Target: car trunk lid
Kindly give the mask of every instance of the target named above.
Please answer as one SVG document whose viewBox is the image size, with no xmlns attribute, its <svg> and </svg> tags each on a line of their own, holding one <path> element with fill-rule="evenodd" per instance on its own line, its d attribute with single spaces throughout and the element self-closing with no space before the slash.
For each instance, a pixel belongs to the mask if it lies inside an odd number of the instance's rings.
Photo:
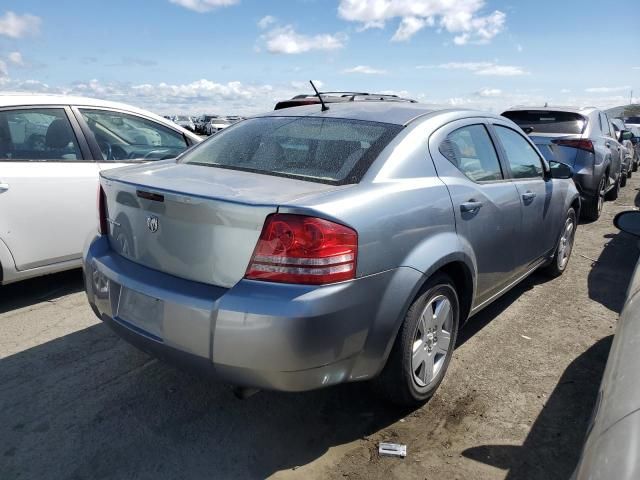
<svg viewBox="0 0 640 480">
<path fill-rule="evenodd" d="M 571 135 L 547 133 L 549 134 L 529 134 L 530 138 L 538 148 L 547 161 L 555 161 L 564 163 L 574 167 L 578 151 L 576 147 L 561 145 L 556 142 L 563 140 L 579 140 L 583 137 L 580 135 Z"/>
<path fill-rule="evenodd" d="M 101 184 L 105 193 L 109 228 L 109 239 L 112 249 L 126 258 L 147 267 L 187 279 L 228 288 L 236 284 L 244 275 L 266 217 L 278 210 L 278 205 L 349 186 L 335 186 L 266 175 L 194 165 L 180 164 L 172 160 L 101 172 Z"/>
</svg>

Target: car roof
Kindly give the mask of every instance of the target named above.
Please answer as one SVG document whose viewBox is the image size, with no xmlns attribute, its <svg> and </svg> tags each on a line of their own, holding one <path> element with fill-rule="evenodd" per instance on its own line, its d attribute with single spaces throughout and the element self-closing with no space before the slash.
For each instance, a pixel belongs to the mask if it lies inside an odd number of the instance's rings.
<svg viewBox="0 0 640 480">
<path fill-rule="evenodd" d="M 122 103 L 87 97 L 63 95 L 59 94 L 46 94 L 19 92 L 0 92 L 0 108 L 6 107 L 38 105 L 38 106 L 55 105 L 66 105 L 96 107 L 109 108 L 121 110 L 152 118 L 163 125 L 169 126 L 174 129 L 178 129 L 183 133 L 193 139 L 199 140 L 199 138 L 187 130 L 160 116 L 146 110 Z"/>
<path fill-rule="evenodd" d="M 421 117 L 443 113 L 460 113 L 460 117 L 469 116 L 484 116 L 501 118 L 492 113 L 458 108 L 435 107 L 431 105 L 416 103 L 382 102 L 347 102 L 343 103 L 331 103 L 328 110 L 322 111 L 319 104 L 301 106 L 286 108 L 265 113 L 255 117 L 288 117 L 299 117 L 304 116 L 315 117 L 349 119 L 387 123 L 401 125 L 406 125 Z"/>
<path fill-rule="evenodd" d="M 523 106 L 514 106 L 507 109 L 503 112 L 516 111 L 557 111 L 578 113 L 583 114 L 587 114 L 597 110 L 599 110 L 595 107 L 559 106 L 558 105 L 544 106 L 525 105 Z"/>
</svg>

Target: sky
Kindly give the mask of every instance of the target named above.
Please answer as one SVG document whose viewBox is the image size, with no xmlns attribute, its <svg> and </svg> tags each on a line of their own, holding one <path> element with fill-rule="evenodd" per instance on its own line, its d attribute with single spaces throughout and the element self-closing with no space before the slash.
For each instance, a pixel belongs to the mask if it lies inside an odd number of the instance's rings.
<svg viewBox="0 0 640 480">
<path fill-rule="evenodd" d="M 321 90 L 360 91 L 400 94 L 426 103 L 499 111 L 513 105 L 573 105 L 610 107 L 628 103 L 632 89 L 635 103 L 640 96 L 640 26 L 637 0 L 618 0 L 611 4 L 597 0 L 223 0 L 56 0 L 0 0 L 0 91 L 35 91 L 89 96 L 125 102 L 162 114 L 253 114 L 272 109 L 276 101 L 311 92 L 308 79 L 316 81 Z"/>
</svg>

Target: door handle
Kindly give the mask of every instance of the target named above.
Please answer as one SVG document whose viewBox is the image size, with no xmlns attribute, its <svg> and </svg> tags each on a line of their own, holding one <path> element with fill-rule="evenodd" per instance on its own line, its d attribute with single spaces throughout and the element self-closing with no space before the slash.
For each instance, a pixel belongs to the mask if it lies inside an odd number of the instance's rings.
<svg viewBox="0 0 640 480">
<path fill-rule="evenodd" d="M 0 182 L 0 193 L 3 193 L 9 190 L 9 184 Z"/>
<path fill-rule="evenodd" d="M 536 193 L 529 191 L 528 191 L 522 194 L 522 196 L 523 200 L 528 201 L 532 200 L 536 197 Z"/>
<path fill-rule="evenodd" d="M 461 212 L 469 212 L 471 213 L 476 212 L 483 206 L 482 202 L 474 201 L 475 200 L 471 200 L 461 204 L 460 207 Z"/>
</svg>

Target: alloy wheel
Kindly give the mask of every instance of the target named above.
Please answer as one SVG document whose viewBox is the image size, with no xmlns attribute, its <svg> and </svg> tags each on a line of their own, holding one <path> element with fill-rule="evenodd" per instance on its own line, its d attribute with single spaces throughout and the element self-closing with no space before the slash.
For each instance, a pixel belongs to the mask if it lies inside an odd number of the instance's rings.
<svg viewBox="0 0 640 480">
<path fill-rule="evenodd" d="M 444 365 L 447 354 L 452 347 L 451 340 L 451 334 L 453 327 L 453 310 L 451 302 L 445 295 L 437 295 L 429 301 L 421 314 L 416 327 L 412 344 L 412 356 L 411 365 L 414 382 L 420 387 L 425 387 L 436 377 Z"/>
<path fill-rule="evenodd" d="M 557 256 L 558 266 L 561 270 L 565 268 L 569 260 L 573 245 L 575 229 L 575 220 L 569 215 L 565 223 L 558 247 L 558 252 Z"/>
</svg>

